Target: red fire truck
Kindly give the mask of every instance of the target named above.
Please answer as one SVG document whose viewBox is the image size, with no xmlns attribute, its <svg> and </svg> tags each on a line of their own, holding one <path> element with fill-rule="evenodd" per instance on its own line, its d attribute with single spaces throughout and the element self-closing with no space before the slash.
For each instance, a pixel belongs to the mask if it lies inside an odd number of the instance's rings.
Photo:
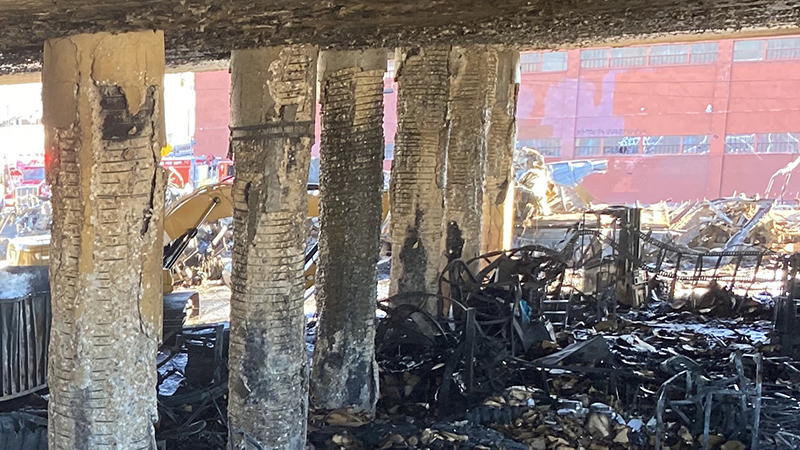
<svg viewBox="0 0 800 450">
<path fill-rule="evenodd" d="M 169 172 L 169 184 L 183 189 L 187 184 L 196 188 L 207 180 L 211 182 L 220 181 L 233 176 L 234 172 L 233 167 L 233 161 L 229 159 L 216 158 L 208 156 L 187 156 L 183 157 L 166 157 L 161 159 L 161 165 Z"/>
<path fill-rule="evenodd" d="M 4 188 L 5 192 L 3 206 L 8 207 L 24 208 L 31 207 L 43 200 L 49 200 L 51 196 L 51 191 L 45 180 L 45 168 L 43 164 L 19 164 L 6 167 Z"/>
</svg>

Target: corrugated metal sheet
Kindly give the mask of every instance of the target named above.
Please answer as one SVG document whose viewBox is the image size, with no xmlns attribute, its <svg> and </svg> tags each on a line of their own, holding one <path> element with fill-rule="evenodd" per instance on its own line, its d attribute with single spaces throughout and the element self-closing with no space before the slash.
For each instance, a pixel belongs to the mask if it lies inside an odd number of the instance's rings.
<svg viewBox="0 0 800 450">
<path fill-rule="evenodd" d="M 0 299 L 0 401 L 12 399 L 46 387 L 47 357 L 50 333 L 51 303 L 47 267 L 10 267 L 4 270 L 12 274 L 25 275 L 30 282 L 30 291 L 22 297 L 7 299 Z"/>
</svg>

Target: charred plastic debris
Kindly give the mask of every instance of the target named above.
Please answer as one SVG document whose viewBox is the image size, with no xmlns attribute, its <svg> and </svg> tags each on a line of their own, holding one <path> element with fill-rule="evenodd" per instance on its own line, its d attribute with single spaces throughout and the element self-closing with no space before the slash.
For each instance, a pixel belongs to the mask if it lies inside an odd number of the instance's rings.
<svg viewBox="0 0 800 450">
<path fill-rule="evenodd" d="M 157 366 L 158 370 L 158 399 L 159 421 L 156 432 L 158 444 L 163 449 L 226 449 L 228 432 L 227 421 L 227 393 L 228 385 L 227 356 L 229 325 L 225 323 L 205 326 L 186 327 L 172 336 L 159 350 Z"/>
<path fill-rule="evenodd" d="M 562 238 L 549 245 L 536 244 L 485 255 L 471 261 L 453 260 L 442 273 L 439 294 L 408 293 L 381 301 L 375 349 L 380 369 L 381 396 L 375 418 L 350 410 L 313 412 L 309 417 L 309 449 L 533 449 L 537 450 L 698 449 L 800 449 L 800 377 L 798 312 L 800 256 L 776 251 L 747 238 L 733 246 L 717 238 L 702 241 L 718 243 L 712 248 L 692 248 L 668 230 L 641 232 L 644 210 L 620 207 L 580 214 L 570 227 L 557 228 Z M 227 324 L 184 327 L 185 316 L 165 317 L 164 343 L 158 354 L 158 421 L 156 433 L 159 449 L 225 449 L 227 438 Z M 0 435 L 1 449 L 41 448 L 46 437 L 46 390 L 0 403 Z M 307 346 L 313 349 L 314 317 L 309 318 Z M 713 205 L 735 223 L 745 226 L 749 221 L 734 220 L 729 208 Z"/>
<path fill-rule="evenodd" d="M 380 305 L 385 314 L 378 324 L 376 346 L 382 390 L 376 420 L 370 421 L 349 410 L 313 416 L 309 442 L 319 449 L 356 448 L 597 450 L 614 449 L 800 449 L 800 362 L 797 350 L 798 297 L 796 277 L 800 262 L 797 256 L 776 252 L 751 239 L 765 216 L 740 220 L 724 205 L 732 200 L 711 205 L 745 233 L 727 231 L 727 240 L 711 249 L 689 247 L 668 233 L 641 232 L 641 209 L 619 207 L 583 214 L 553 246 L 527 245 L 513 250 L 484 255 L 472 261 L 453 260 L 442 273 L 440 294 L 406 294 L 388 299 Z M 755 201 L 733 209 L 757 215 L 766 202 Z M 721 228 L 705 226 L 695 234 L 710 232 Z M 720 243 L 721 238 L 700 241 Z"/>
</svg>

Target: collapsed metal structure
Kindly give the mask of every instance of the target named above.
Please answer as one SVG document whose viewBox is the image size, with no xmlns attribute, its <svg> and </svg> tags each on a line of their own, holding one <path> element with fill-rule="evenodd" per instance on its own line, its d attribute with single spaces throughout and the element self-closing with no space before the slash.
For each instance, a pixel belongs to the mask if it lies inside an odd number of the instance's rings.
<svg viewBox="0 0 800 450">
<path fill-rule="evenodd" d="M 443 291 L 436 297 L 444 314 L 431 315 L 421 308 L 428 293 L 410 293 L 387 299 L 387 318 L 380 323 L 377 340 L 388 406 L 402 401 L 428 403 L 440 419 L 464 417 L 472 423 L 506 424 L 503 432 L 539 449 L 542 421 L 555 424 L 544 433 L 548 447 L 557 439 L 565 439 L 564 445 L 597 445 L 606 448 L 643 448 L 648 444 L 660 449 L 693 440 L 704 450 L 728 441 L 724 448 L 788 449 L 800 444 L 799 424 L 792 418 L 800 409 L 795 381 L 800 373 L 795 351 L 797 314 L 795 297 L 796 257 L 755 250 L 725 251 L 712 255 L 675 247 L 638 230 L 637 209 L 616 208 L 599 213 L 614 218 L 600 229 L 577 225 L 557 248 L 535 245 L 483 255 L 475 260 L 455 260 L 442 272 Z M 531 398 L 531 404 L 552 404 L 553 418 L 532 416 L 512 397 L 484 399 L 515 385 L 533 389 L 521 398 Z M 590 418 L 595 414 L 626 418 L 621 427 L 601 428 Z M 674 302 L 687 296 L 689 289 L 675 297 L 677 283 L 705 291 L 692 302 Z M 718 261 L 705 274 L 700 261 L 709 256 Z M 759 318 L 771 320 L 775 311 L 775 326 L 763 331 Z M 573 421 L 573 432 L 567 433 L 565 421 Z M 690 260 L 691 266 L 673 263 L 678 259 Z M 628 276 L 637 270 L 650 276 Z M 669 339 L 669 333 L 680 333 L 680 339 Z M 460 407 L 466 414 L 450 416 Z M 657 249 L 646 254 L 637 247 Z M 479 259 L 485 264 L 470 270 Z M 642 295 L 630 295 L 641 288 Z M 678 314 L 688 308 L 692 314 Z"/>
</svg>

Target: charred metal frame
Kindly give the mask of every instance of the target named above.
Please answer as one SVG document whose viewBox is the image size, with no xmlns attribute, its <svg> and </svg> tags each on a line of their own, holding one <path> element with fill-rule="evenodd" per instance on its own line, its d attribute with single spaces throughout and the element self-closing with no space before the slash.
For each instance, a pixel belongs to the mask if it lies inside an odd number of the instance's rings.
<svg viewBox="0 0 800 450">
<path fill-rule="evenodd" d="M 711 420 L 714 397 L 727 396 L 738 397 L 739 409 L 736 418 L 741 427 L 751 430 L 750 450 L 757 450 L 759 442 L 759 431 L 762 396 L 762 383 L 763 357 L 760 353 L 747 355 L 733 353 L 733 360 L 736 373 L 734 377 L 711 381 L 703 378 L 689 369 L 681 371 L 665 382 L 659 390 L 656 412 L 656 435 L 655 450 L 663 449 L 664 416 L 668 407 L 689 426 L 698 427 L 701 422 L 703 434 L 702 449 L 708 450 Z M 685 397 L 681 400 L 671 400 L 667 398 L 667 390 L 677 384 L 683 378 Z M 748 379 L 744 373 L 743 356 L 752 358 L 755 366 L 755 380 Z M 693 420 L 679 408 L 691 405 L 695 407 L 696 418 Z M 752 418 L 749 412 L 752 404 Z"/>
</svg>

